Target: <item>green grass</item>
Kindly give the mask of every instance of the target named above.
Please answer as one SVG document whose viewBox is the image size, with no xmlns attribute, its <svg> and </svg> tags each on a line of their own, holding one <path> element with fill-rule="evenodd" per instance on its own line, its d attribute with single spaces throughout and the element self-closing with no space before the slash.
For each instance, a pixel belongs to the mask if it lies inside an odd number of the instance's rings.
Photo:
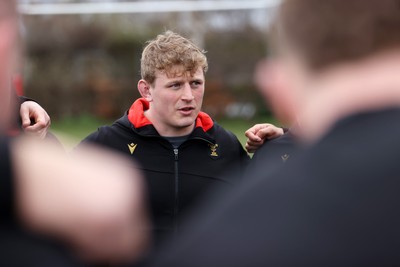
<svg viewBox="0 0 400 267">
<path fill-rule="evenodd" d="M 108 121 L 108 120 L 101 119 L 88 115 L 84 115 L 77 117 L 68 117 L 58 120 L 52 120 L 51 130 L 59 139 L 68 150 L 73 147 L 77 144 L 84 138 L 91 133 L 97 130 L 99 126 L 111 124 L 112 120 Z"/>
<path fill-rule="evenodd" d="M 81 141 L 84 138 L 91 133 L 97 130 L 98 127 L 102 125 L 109 125 L 114 121 L 110 120 L 99 119 L 89 115 L 83 115 L 78 117 L 67 117 L 60 120 L 53 120 L 52 122 L 51 131 L 57 136 L 67 149 L 69 149 L 73 147 Z M 250 120 L 234 119 L 228 119 L 218 120 L 218 123 L 228 130 L 232 131 L 238 138 L 243 145 L 245 144 L 246 140 L 244 133 L 246 130 L 255 124 L 265 122 L 276 123 L 276 120 L 270 117 L 261 117 L 259 118 Z"/>
</svg>

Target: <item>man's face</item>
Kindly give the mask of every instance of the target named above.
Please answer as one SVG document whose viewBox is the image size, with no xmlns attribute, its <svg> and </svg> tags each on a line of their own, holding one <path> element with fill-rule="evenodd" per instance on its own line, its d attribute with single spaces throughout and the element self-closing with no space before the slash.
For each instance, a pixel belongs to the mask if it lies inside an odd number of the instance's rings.
<svg viewBox="0 0 400 267">
<path fill-rule="evenodd" d="M 150 87 L 149 92 L 151 96 L 150 107 L 150 117 L 152 122 L 161 135 L 166 136 L 180 136 L 189 134 L 193 129 L 197 116 L 201 108 L 203 99 L 205 82 L 203 69 L 199 68 L 192 76 L 189 72 L 185 72 L 172 76 L 162 72 L 157 73 L 155 81 Z"/>
</svg>

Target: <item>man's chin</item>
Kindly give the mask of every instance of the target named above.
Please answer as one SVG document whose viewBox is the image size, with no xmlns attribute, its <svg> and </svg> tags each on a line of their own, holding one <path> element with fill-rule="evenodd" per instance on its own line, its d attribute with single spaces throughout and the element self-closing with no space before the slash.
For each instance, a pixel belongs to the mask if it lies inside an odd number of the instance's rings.
<svg viewBox="0 0 400 267">
<path fill-rule="evenodd" d="M 176 128 L 184 129 L 185 128 L 194 127 L 195 123 L 195 118 L 191 119 L 193 118 L 187 118 L 187 119 L 179 121 L 176 125 Z"/>
</svg>

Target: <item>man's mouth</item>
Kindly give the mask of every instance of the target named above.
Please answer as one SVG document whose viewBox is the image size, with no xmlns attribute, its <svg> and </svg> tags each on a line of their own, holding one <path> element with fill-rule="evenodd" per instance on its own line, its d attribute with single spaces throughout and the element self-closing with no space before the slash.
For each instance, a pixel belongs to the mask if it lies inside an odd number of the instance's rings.
<svg viewBox="0 0 400 267">
<path fill-rule="evenodd" d="M 185 107 L 178 109 L 181 111 L 189 112 L 188 111 L 194 110 L 194 107 Z"/>
</svg>

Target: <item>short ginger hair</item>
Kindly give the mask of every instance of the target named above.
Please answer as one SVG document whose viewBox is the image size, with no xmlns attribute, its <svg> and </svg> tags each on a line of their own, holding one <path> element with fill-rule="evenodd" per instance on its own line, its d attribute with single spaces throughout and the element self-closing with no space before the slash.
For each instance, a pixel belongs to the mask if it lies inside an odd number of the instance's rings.
<svg viewBox="0 0 400 267">
<path fill-rule="evenodd" d="M 274 25 L 273 37 L 278 40 L 275 44 L 278 52 L 280 46 L 287 47 L 299 55 L 310 69 L 316 71 L 337 63 L 361 59 L 376 53 L 391 49 L 400 49 L 400 0 L 283 0 L 277 14 L 277 18 Z"/>
<path fill-rule="evenodd" d="M 202 69 L 204 74 L 208 71 L 208 66 L 207 59 L 205 55 L 205 51 L 201 49 L 188 39 L 183 37 L 180 35 L 171 31 L 166 31 L 158 36 L 154 39 L 147 42 L 147 44 L 142 53 L 141 62 L 141 78 L 153 85 L 156 78 L 156 71 L 163 72 L 170 76 L 178 75 L 184 72 L 188 72 L 192 75 L 197 71 L 199 67 Z"/>
</svg>

